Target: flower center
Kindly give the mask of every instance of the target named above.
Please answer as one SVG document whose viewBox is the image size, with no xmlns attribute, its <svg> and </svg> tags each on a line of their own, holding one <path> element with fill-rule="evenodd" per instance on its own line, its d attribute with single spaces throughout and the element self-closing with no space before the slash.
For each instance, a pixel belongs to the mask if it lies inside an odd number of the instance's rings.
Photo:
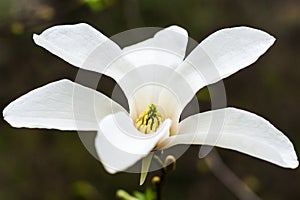
<svg viewBox="0 0 300 200">
<path fill-rule="evenodd" d="M 139 131 L 144 133 L 147 134 L 151 133 L 156 132 L 158 128 L 160 125 L 164 120 L 160 113 L 159 113 L 156 105 L 151 103 L 145 111 L 137 118 L 135 122 L 135 126 Z"/>
</svg>

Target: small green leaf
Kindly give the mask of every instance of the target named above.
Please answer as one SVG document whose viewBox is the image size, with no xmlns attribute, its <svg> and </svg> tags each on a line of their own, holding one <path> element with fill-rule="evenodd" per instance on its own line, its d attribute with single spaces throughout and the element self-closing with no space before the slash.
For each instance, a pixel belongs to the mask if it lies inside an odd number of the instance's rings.
<svg viewBox="0 0 300 200">
<path fill-rule="evenodd" d="M 146 198 L 144 194 L 138 191 L 134 191 L 133 194 L 137 199 L 142 200 L 146 200 Z"/>
<path fill-rule="evenodd" d="M 156 198 L 156 194 L 151 188 L 147 188 L 145 192 L 145 200 L 155 200 Z"/>
<path fill-rule="evenodd" d="M 145 193 L 144 193 L 137 191 L 136 191 L 133 193 L 136 198 L 138 198 L 138 200 L 155 200 L 156 198 L 156 193 L 150 188 L 146 188 L 146 189 Z"/>
<path fill-rule="evenodd" d="M 121 189 L 117 191 L 116 194 L 117 198 L 124 200 L 141 200 L 137 198 L 136 198 L 133 196 L 132 196 L 124 190 Z"/>
</svg>

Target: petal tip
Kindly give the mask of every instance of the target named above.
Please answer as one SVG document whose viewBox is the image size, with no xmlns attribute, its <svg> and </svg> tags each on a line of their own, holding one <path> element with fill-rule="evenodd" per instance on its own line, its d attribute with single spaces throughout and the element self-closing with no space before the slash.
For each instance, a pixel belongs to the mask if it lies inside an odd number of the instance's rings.
<svg viewBox="0 0 300 200">
<path fill-rule="evenodd" d="M 274 36 L 270 35 L 269 34 L 271 46 L 272 45 L 275 43 L 276 39 Z"/>
<path fill-rule="evenodd" d="M 105 170 L 109 173 L 112 174 L 116 174 L 118 171 L 104 165 Z"/>
<path fill-rule="evenodd" d="M 33 34 L 32 38 L 33 38 L 34 43 L 38 44 L 38 39 L 39 35 L 37 34 Z"/>
<path fill-rule="evenodd" d="M 291 167 L 291 169 L 296 169 L 299 165 L 298 159 L 295 163 L 294 161 L 294 163 Z"/>
<path fill-rule="evenodd" d="M 167 26 L 169 27 L 165 28 L 171 31 L 173 31 L 180 34 L 184 35 L 188 35 L 187 31 L 183 28 L 177 25 L 170 25 L 172 26 Z"/>
<path fill-rule="evenodd" d="M 295 159 L 291 160 L 288 162 L 286 162 L 286 167 L 291 169 L 295 169 L 299 166 L 299 162 L 297 158 L 297 156 Z"/>
<path fill-rule="evenodd" d="M 6 108 L 10 106 L 7 106 L 3 111 L 3 118 L 11 127 L 18 128 L 22 128 L 23 126 L 21 124 L 10 111 L 11 110 Z"/>
<path fill-rule="evenodd" d="M 33 37 L 32 37 L 35 44 L 39 46 L 42 46 L 43 45 L 43 41 L 41 35 L 37 34 L 33 34 Z"/>
<path fill-rule="evenodd" d="M 11 103 L 5 107 L 2 112 L 3 118 L 4 120 L 12 126 L 13 126 L 13 123 L 10 116 L 11 116 L 10 113 L 11 107 Z"/>
<path fill-rule="evenodd" d="M 240 27 L 236 27 L 228 28 L 228 30 L 240 31 L 256 33 L 260 34 L 261 36 L 265 36 L 266 39 L 270 41 L 271 45 L 272 44 L 274 43 L 276 39 L 275 37 L 271 35 L 267 32 L 266 31 L 251 27 L 245 26 L 238 26 Z M 224 30 L 226 30 L 225 28 Z"/>
<path fill-rule="evenodd" d="M 7 106 L 3 109 L 2 113 L 4 120 L 7 115 L 8 106 Z"/>
</svg>

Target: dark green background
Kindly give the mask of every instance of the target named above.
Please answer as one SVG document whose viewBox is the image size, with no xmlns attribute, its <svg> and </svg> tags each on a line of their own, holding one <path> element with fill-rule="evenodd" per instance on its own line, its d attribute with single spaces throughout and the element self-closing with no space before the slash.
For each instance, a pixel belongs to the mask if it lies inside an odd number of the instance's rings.
<svg viewBox="0 0 300 200">
<path fill-rule="evenodd" d="M 195 40 L 200 41 L 213 32 L 221 28 L 245 25 L 264 30 L 276 37 L 277 41 L 265 55 L 250 67 L 224 80 L 226 86 L 228 105 L 252 111 L 266 118 L 278 127 L 293 141 L 296 151 L 300 152 L 299 119 L 300 111 L 299 107 L 300 97 L 299 87 L 300 79 L 299 55 L 300 43 L 300 1 L 265 0 L 242 1 L 238 0 L 132 0 L 95 0 L 95 3 L 87 3 L 82 0 L 68 0 L 64 1 L 54 0 L 0 0 L 0 101 L 1 111 L 10 102 L 26 92 L 50 82 L 64 78 L 74 80 L 77 72 L 76 68 L 35 45 L 32 39 L 32 34 L 41 32 L 45 29 L 54 25 L 87 22 L 108 36 L 133 28 L 145 26 L 165 27 L 174 23 L 184 27 Z M 130 192 L 134 190 L 144 190 L 145 186 L 138 186 L 139 177 L 135 174 L 122 173 L 115 175 L 107 174 L 100 163 L 87 152 L 75 132 L 63 132 L 50 130 L 26 129 L 16 129 L 9 126 L 5 121 L 0 120 L 0 200 L 29 199 L 114 199 L 116 189 L 123 188 Z M 300 199 L 300 170 L 287 170 L 257 159 L 231 151 L 218 149 L 224 162 L 262 198 L 271 200 L 292 199 Z M 237 199 L 207 168 L 204 161 L 197 158 L 199 147 L 192 147 L 178 160 L 176 172 L 169 175 L 164 190 L 164 199 Z M 109 94 L 115 82 L 107 78 L 104 82 L 107 86 L 103 90 Z M 200 92 L 199 97 L 206 96 Z M 150 185 L 149 178 L 146 185 Z M 206 99 L 200 99 L 203 103 Z"/>
</svg>

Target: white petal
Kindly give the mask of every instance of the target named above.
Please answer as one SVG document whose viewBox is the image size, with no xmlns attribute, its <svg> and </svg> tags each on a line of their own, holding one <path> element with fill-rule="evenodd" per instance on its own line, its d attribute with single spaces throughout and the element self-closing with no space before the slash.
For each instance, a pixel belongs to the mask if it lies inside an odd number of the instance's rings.
<svg viewBox="0 0 300 200">
<path fill-rule="evenodd" d="M 195 93 L 204 86 L 217 82 L 246 67 L 255 62 L 261 55 L 265 53 L 270 46 L 274 43 L 275 39 L 274 37 L 263 31 L 247 27 L 237 27 L 233 28 L 229 28 L 220 30 L 212 34 L 200 43 L 190 54 L 181 65 L 177 68 L 177 72 L 181 74 L 193 89 Z"/>
<path fill-rule="evenodd" d="M 119 60 L 122 52 L 119 46 L 95 29 L 87 24 L 82 23 L 74 25 L 63 25 L 51 27 L 43 32 L 39 35 L 34 34 L 33 38 L 36 44 L 44 48 L 63 59 L 69 63 L 77 67 L 105 74 L 117 80 L 119 80 L 124 74 L 130 70 L 133 66 L 123 60 Z M 117 58 L 118 62 L 115 62 Z"/>
<path fill-rule="evenodd" d="M 123 50 L 126 59 L 127 59 L 137 67 L 148 65 L 159 65 L 167 67 L 175 68 L 181 63 L 185 56 L 185 53 L 188 40 L 188 36 L 187 32 L 183 28 L 176 26 L 170 26 L 156 33 L 153 38 L 148 39 L 144 41 L 125 48 Z"/>
<path fill-rule="evenodd" d="M 199 144 L 210 145 L 235 150 L 270 162 L 286 168 L 296 168 L 298 164 L 297 156 L 294 149 L 293 145 L 287 137 L 266 120 L 250 112 L 232 108 L 222 109 L 203 113 L 192 116 L 184 120 L 180 125 L 180 134 L 169 138 L 160 143 L 160 148 L 166 148 L 178 144 Z M 211 131 L 217 126 L 220 132 L 215 133 Z"/>
<path fill-rule="evenodd" d="M 114 173 L 125 170 L 134 164 L 139 160 L 149 154 L 149 152 L 153 150 L 159 140 L 164 137 L 169 133 L 169 129 L 171 125 L 171 120 L 167 119 L 159 128 L 156 133 L 149 134 L 145 134 L 141 133 L 135 128 L 131 119 L 125 112 L 120 112 L 115 114 L 109 115 L 102 120 L 99 125 L 100 127 L 96 137 L 95 144 L 98 155 L 106 170 L 111 173 Z"/>
<path fill-rule="evenodd" d="M 60 80 L 36 89 L 22 96 L 8 105 L 3 111 L 4 119 L 11 125 L 15 127 L 40 128 L 67 130 L 98 130 L 98 122 L 105 116 L 114 112 L 124 111 L 122 107 L 104 95 L 98 92 L 67 80 Z"/>
<path fill-rule="evenodd" d="M 135 119 L 142 113 L 146 110 L 151 103 L 156 104 L 159 108 L 161 114 L 166 118 L 170 118 L 172 121 L 172 134 L 176 132 L 177 122 L 179 122 L 180 114 L 185 105 L 184 103 L 189 101 L 190 99 L 186 98 L 190 95 L 188 94 L 193 94 L 193 92 L 183 78 L 172 69 L 167 67 L 162 67 L 153 65 L 149 66 L 139 67 L 131 71 L 119 82 L 128 99 L 131 117 Z"/>
<path fill-rule="evenodd" d="M 134 97 L 135 98 L 130 98 L 128 99 L 130 110 L 130 114 L 133 119 L 137 119 L 139 115 L 143 113 L 148 107 L 150 104 L 154 104 L 158 107 L 158 111 L 161 113 L 164 118 L 169 118 L 173 121 L 171 129 L 173 133 L 177 128 L 177 122 L 179 121 L 180 113 L 180 109 L 178 99 L 173 93 L 167 90 L 159 85 L 146 85 L 141 88 L 135 92 Z"/>
</svg>

